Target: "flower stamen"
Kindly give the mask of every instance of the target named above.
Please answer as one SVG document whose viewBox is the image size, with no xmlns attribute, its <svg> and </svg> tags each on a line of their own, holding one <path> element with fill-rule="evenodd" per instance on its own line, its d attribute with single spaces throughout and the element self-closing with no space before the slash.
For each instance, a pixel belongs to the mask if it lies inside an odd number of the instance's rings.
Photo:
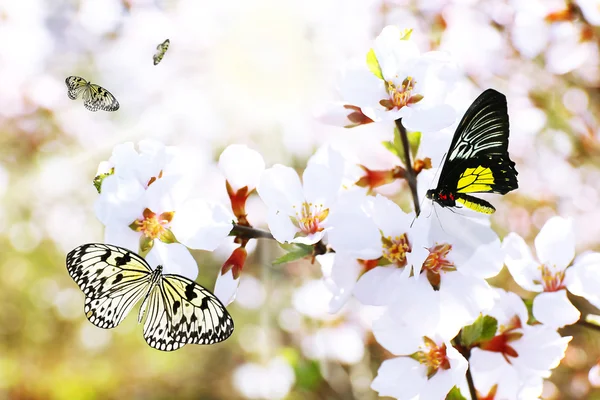
<svg viewBox="0 0 600 400">
<path fill-rule="evenodd" d="M 565 288 L 564 282 L 565 274 L 565 270 L 559 271 L 553 270 L 544 264 L 539 267 L 541 269 L 542 283 L 545 292 L 555 292 L 561 290 Z"/>
<path fill-rule="evenodd" d="M 424 348 L 420 351 L 411 356 L 420 363 L 426 366 L 428 379 L 434 376 L 440 369 L 445 370 L 450 369 L 450 363 L 446 353 L 446 345 L 437 346 L 437 344 L 431 339 L 427 337 L 424 337 Z"/>
<path fill-rule="evenodd" d="M 146 208 L 143 213 L 143 218 L 134 221 L 130 226 L 130 228 L 143 234 L 147 238 L 152 240 L 160 238 L 166 234 L 168 230 L 168 226 L 174 216 L 174 212 L 164 212 L 159 215 Z"/>
<path fill-rule="evenodd" d="M 386 259 L 395 264 L 399 267 L 404 267 L 407 263 L 406 257 L 406 253 L 411 252 L 412 249 L 406 234 L 402 234 L 393 238 L 390 236 L 386 237 L 382 237 L 383 255 Z"/>
<path fill-rule="evenodd" d="M 301 206 L 300 211 L 296 211 L 296 217 L 292 217 L 292 221 L 300 230 L 302 234 L 309 235 L 321 232 L 324 228 L 322 224 L 329 214 L 329 209 L 325 208 L 323 204 L 316 204 L 304 202 Z"/>
<path fill-rule="evenodd" d="M 389 99 L 380 100 L 380 104 L 389 110 L 396 109 L 398 110 L 410 104 L 414 104 L 423 99 L 422 95 L 412 93 L 417 83 L 411 76 L 407 76 L 399 87 L 393 81 L 389 80 L 385 82 L 386 90 L 389 95 Z"/>
</svg>

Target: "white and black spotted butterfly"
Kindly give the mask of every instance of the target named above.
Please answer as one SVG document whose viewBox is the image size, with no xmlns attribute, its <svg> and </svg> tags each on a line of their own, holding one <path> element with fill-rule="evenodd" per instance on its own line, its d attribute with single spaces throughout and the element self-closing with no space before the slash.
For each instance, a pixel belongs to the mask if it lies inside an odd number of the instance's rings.
<svg viewBox="0 0 600 400">
<path fill-rule="evenodd" d="M 68 97 L 73 100 L 77 99 L 79 94 L 83 93 L 84 106 L 89 110 L 94 112 L 99 110 L 110 111 L 115 111 L 119 109 L 119 103 L 115 97 L 107 90 L 98 85 L 91 83 L 80 77 L 74 76 L 70 76 L 66 78 L 65 82 L 68 89 Z"/>
<path fill-rule="evenodd" d="M 138 323 L 142 322 L 145 313 L 147 313 L 143 334 L 146 341 L 150 346 L 163 351 L 177 350 L 186 344 L 211 344 L 223 341 L 231 335 L 234 329 L 233 320 L 223 305 L 211 292 L 189 279 L 178 275 L 162 275 L 162 265 L 153 270 L 141 256 L 123 248 L 106 244 L 91 243 L 77 247 L 67 255 L 66 262 L 68 272 L 85 294 L 84 312 L 89 321 L 101 328 L 114 328 L 123 320 L 138 301 L 144 298 L 138 316 Z"/>
<path fill-rule="evenodd" d="M 170 44 L 170 40 L 166 39 L 165 41 L 157 46 L 157 51 L 153 57 L 154 66 L 155 65 L 159 64 L 162 60 L 165 54 L 168 49 Z"/>
</svg>

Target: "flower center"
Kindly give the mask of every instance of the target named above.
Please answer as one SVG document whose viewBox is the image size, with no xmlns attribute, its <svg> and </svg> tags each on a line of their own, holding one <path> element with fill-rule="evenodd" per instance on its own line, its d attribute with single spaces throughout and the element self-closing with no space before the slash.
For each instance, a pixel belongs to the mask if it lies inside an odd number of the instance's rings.
<svg viewBox="0 0 600 400">
<path fill-rule="evenodd" d="M 396 86 L 393 81 L 385 81 L 386 90 L 389 95 L 389 99 L 380 100 L 380 104 L 389 110 L 395 109 L 399 109 L 410 104 L 415 104 L 424 98 L 421 94 L 412 94 L 417 82 L 412 77 L 408 76 L 404 80 L 400 86 Z"/>
<path fill-rule="evenodd" d="M 452 244 L 445 243 L 443 244 L 438 244 L 428 249 L 430 253 L 426 259 L 423 264 L 423 269 L 433 273 L 438 274 L 442 271 L 452 271 L 456 270 L 453 262 L 447 259 L 447 257 L 450 252 L 452 248 Z"/>
<path fill-rule="evenodd" d="M 542 278 L 542 283 L 545 292 L 553 292 L 561 290 L 565 288 L 563 283 L 565 276 L 565 271 L 554 271 L 546 265 L 542 265 L 540 266 Z"/>
<path fill-rule="evenodd" d="M 174 216 L 174 212 L 165 212 L 159 215 L 146 208 L 143 213 L 143 218 L 134 221 L 130 226 L 131 229 L 140 232 L 147 238 L 152 240 L 163 237 L 168 230 L 168 226 Z"/>
<path fill-rule="evenodd" d="M 425 345 L 423 349 L 415 354 L 414 358 L 422 364 L 426 366 L 428 371 L 427 375 L 429 379 L 434 376 L 440 369 L 445 370 L 450 369 L 450 363 L 446 353 L 446 345 L 437 346 L 437 344 L 431 339 L 427 337 L 424 337 L 424 341 Z"/>
<path fill-rule="evenodd" d="M 383 252 L 383 256 L 391 262 L 396 264 L 400 267 L 404 267 L 407 263 L 406 258 L 406 253 L 411 251 L 411 247 L 408 238 L 406 234 L 402 234 L 393 238 L 390 236 L 386 237 L 382 237 Z"/>
<path fill-rule="evenodd" d="M 329 209 L 324 207 L 323 204 L 316 204 L 304 202 L 301 206 L 300 210 L 296 210 L 296 216 L 292 218 L 292 222 L 299 228 L 302 233 L 307 235 L 316 233 L 321 231 L 325 228 L 322 225 L 323 221 L 328 217 Z"/>
</svg>

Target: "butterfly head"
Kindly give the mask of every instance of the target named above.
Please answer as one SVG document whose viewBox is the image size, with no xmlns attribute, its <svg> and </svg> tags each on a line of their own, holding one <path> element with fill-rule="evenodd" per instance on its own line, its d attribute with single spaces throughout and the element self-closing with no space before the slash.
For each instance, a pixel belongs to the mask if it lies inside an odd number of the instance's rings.
<svg viewBox="0 0 600 400">
<path fill-rule="evenodd" d="M 454 193 L 450 191 L 443 189 L 431 189 L 426 192 L 426 197 L 431 200 L 437 203 L 443 207 L 454 207 L 456 204 L 456 198 Z"/>
</svg>

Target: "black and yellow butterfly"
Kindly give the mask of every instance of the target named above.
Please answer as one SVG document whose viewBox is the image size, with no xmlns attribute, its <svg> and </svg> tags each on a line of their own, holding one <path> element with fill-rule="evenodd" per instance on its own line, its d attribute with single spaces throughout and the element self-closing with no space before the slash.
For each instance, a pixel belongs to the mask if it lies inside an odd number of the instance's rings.
<svg viewBox="0 0 600 400">
<path fill-rule="evenodd" d="M 467 193 L 492 193 L 505 194 L 518 188 L 517 173 L 514 162 L 510 160 L 508 152 L 509 123 L 506 99 L 504 95 L 492 89 L 488 89 L 479 96 L 471 105 L 463 117 L 458 126 L 449 149 L 447 158 L 442 168 L 437 188 L 426 191 L 426 197 L 444 207 L 458 207 L 457 203 L 476 211 L 487 214 L 492 214 L 496 210 L 490 203 Z"/>
<path fill-rule="evenodd" d="M 170 40 L 166 39 L 165 41 L 157 46 L 157 51 L 153 57 L 154 66 L 161 62 L 165 54 L 168 49 L 170 44 Z"/>
<path fill-rule="evenodd" d="M 84 106 L 89 110 L 94 112 L 99 110 L 110 111 L 115 111 L 119 109 L 120 105 L 116 98 L 107 90 L 98 85 L 93 84 L 78 76 L 70 76 L 66 78 L 65 82 L 68 89 L 68 97 L 73 100 L 77 99 L 80 93 L 83 93 Z"/>
<path fill-rule="evenodd" d="M 147 316 L 144 325 L 143 334 L 146 341 L 151 347 L 164 351 L 176 350 L 187 344 L 211 344 L 223 341 L 231 335 L 234 329 L 233 320 L 223 305 L 211 292 L 189 279 L 178 275 L 162 274 L 162 265 L 153 270 L 143 258 L 136 254 L 123 248 L 106 244 L 91 243 L 77 247 L 67 255 L 66 262 L 68 272 L 85 294 L 84 312 L 89 321 L 101 328 L 114 328 L 123 320 L 139 300 L 143 298 L 137 321 L 141 323 L 146 312 Z"/>
</svg>

